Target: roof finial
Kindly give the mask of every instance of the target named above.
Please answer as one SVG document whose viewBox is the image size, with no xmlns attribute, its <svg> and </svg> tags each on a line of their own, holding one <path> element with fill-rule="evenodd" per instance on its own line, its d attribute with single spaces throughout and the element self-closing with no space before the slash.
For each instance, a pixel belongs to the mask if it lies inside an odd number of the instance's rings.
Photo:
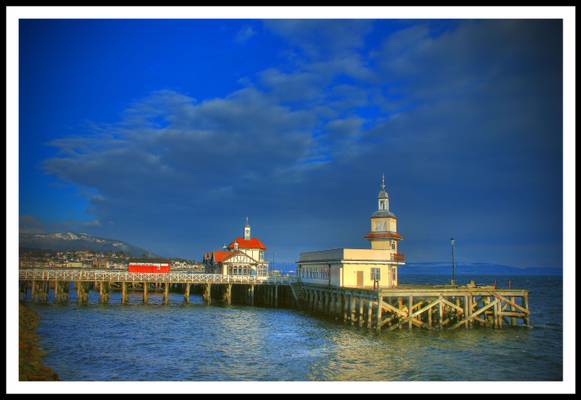
<svg viewBox="0 0 581 400">
<path fill-rule="evenodd" d="M 385 191 L 384 175 L 382 172 L 382 176 L 381 189 L 383 191 Z"/>
<path fill-rule="evenodd" d="M 246 226 L 249 226 L 249 220 L 247 216 L 246 219 Z"/>
</svg>

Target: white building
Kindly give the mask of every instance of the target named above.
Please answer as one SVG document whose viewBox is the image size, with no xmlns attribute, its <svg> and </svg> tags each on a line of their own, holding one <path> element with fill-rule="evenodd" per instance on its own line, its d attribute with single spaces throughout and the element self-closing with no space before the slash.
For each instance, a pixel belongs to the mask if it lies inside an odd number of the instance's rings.
<svg viewBox="0 0 581 400">
<path fill-rule="evenodd" d="M 244 233 L 243 237 L 237 237 L 227 246 L 225 250 L 209 252 L 204 254 L 203 261 L 206 266 L 207 273 L 216 273 L 224 275 L 246 275 L 264 277 L 268 276 L 268 264 L 265 260 L 265 254 L 266 248 L 260 240 L 251 236 L 251 228 L 247 220 L 244 229 Z"/>
<path fill-rule="evenodd" d="M 385 189 L 384 178 L 382 177 L 381 189 L 378 195 L 378 208 L 371 217 L 371 231 L 364 237 L 371 243 L 371 249 L 354 249 L 342 248 L 301 253 L 298 263 L 298 275 L 303 283 L 336 287 L 356 287 L 360 288 L 397 287 L 398 281 L 397 268 L 404 264 L 404 256 L 398 252 L 398 242 L 403 239 L 397 232 L 397 217 L 389 210 L 389 198 Z"/>
</svg>

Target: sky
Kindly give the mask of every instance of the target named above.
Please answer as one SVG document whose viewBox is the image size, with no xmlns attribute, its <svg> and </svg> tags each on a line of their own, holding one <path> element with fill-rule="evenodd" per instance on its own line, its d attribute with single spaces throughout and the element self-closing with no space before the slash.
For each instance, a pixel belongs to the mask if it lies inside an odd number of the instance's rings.
<svg viewBox="0 0 581 400">
<path fill-rule="evenodd" d="M 399 247 L 409 262 L 440 262 L 450 259 L 450 237 L 455 237 L 457 261 L 495 263 L 519 267 L 562 267 L 563 186 L 562 155 L 562 21 L 558 20 L 71 20 L 20 20 L 19 212 L 21 232 L 73 231 L 122 240 L 164 256 L 201 259 L 203 252 L 218 249 L 241 234 L 247 216 L 254 234 L 267 246 L 267 260 L 295 262 L 300 252 L 343 247 L 368 248 L 369 217 L 377 208 L 377 196 L 382 173 L 403 240 Z"/>
</svg>

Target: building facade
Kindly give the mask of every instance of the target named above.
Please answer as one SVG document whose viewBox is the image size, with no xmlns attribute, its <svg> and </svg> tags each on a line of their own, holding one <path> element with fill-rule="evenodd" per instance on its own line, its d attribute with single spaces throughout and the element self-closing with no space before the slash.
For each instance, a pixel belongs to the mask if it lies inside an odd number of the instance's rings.
<svg viewBox="0 0 581 400">
<path fill-rule="evenodd" d="M 301 253 L 298 263 L 297 273 L 301 281 L 306 284 L 321 285 L 333 287 L 381 288 L 398 287 L 398 267 L 404 264 L 405 257 L 398 252 L 399 241 L 403 239 L 397 232 L 397 217 L 389 210 L 389 198 L 385 188 L 384 178 L 382 176 L 377 209 L 371 216 L 371 230 L 364 238 L 370 241 L 371 249 L 354 249 L 342 248 Z"/>
<path fill-rule="evenodd" d="M 265 254 L 266 248 L 260 240 L 251 236 L 251 228 L 247 220 L 244 229 L 243 237 L 237 237 L 223 250 L 204 253 L 203 262 L 206 267 L 206 272 L 227 275 L 242 275 L 264 277 L 268 277 L 268 264 L 265 260 Z"/>
</svg>

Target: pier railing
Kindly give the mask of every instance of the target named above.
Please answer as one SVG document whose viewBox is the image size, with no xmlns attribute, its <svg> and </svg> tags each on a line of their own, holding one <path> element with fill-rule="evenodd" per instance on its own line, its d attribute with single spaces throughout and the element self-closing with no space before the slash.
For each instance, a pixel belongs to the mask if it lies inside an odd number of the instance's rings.
<svg viewBox="0 0 581 400">
<path fill-rule="evenodd" d="M 76 270 L 56 269 L 52 270 L 42 269 L 20 269 L 20 280 L 68 281 L 90 281 L 129 282 L 142 283 L 140 282 L 161 283 L 202 283 L 227 284 L 231 283 L 236 284 L 279 284 L 288 285 L 295 281 L 296 277 L 286 276 L 259 276 L 237 275 L 229 275 L 198 273 L 177 272 L 161 273 L 149 273 L 118 271 L 100 270 Z"/>
</svg>

